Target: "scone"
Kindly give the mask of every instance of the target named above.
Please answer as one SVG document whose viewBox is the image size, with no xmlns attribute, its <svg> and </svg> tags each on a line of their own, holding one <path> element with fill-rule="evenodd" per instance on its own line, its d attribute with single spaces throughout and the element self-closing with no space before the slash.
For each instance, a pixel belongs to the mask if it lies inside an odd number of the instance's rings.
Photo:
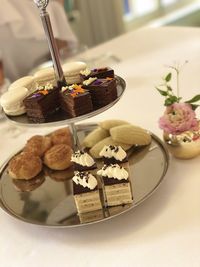
<svg viewBox="0 0 200 267">
<path fill-rule="evenodd" d="M 51 138 L 46 136 L 36 135 L 34 136 L 28 140 L 25 146 L 23 151 L 25 152 L 29 152 L 40 157 L 44 155 L 44 154 L 52 145 Z"/>
<path fill-rule="evenodd" d="M 58 144 L 60 145 L 55 145 L 52 147 L 45 153 L 44 158 L 44 164 L 50 168 L 50 169 L 57 170 L 64 170 L 68 168 L 72 165 L 71 159 L 72 151 L 70 147 L 68 145 L 64 144 Z"/>
<path fill-rule="evenodd" d="M 72 138 L 71 133 L 68 127 L 64 127 L 66 128 L 62 128 L 55 131 L 51 134 L 51 138 L 53 145 L 62 144 L 66 144 L 70 146 L 71 148 L 72 146 Z"/>
<path fill-rule="evenodd" d="M 22 152 L 14 157 L 9 163 L 8 166 L 8 172 L 10 176 L 14 179 L 23 179 L 27 180 L 31 179 L 40 173 L 42 169 L 42 163 L 41 159 L 37 156 L 31 153 L 27 152 Z"/>
</svg>

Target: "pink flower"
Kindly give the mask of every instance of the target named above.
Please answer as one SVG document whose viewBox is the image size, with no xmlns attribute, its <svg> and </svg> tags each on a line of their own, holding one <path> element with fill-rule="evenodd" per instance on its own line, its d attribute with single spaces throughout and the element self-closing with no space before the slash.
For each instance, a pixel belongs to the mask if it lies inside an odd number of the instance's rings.
<svg viewBox="0 0 200 267">
<path fill-rule="evenodd" d="M 195 112 L 192 109 L 191 105 L 186 103 L 174 103 L 166 108 L 166 109 L 163 116 L 159 119 L 159 127 L 167 133 L 172 134 L 179 134 L 185 131 L 190 130 L 198 130 L 198 121 L 197 121 Z"/>
</svg>

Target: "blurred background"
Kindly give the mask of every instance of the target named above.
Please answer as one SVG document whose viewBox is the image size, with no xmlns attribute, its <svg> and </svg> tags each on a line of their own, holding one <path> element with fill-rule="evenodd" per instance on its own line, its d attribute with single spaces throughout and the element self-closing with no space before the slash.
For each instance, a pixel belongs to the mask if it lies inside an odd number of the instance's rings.
<svg viewBox="0 0 200 267">
<path fill-rule="evenodd" d="M 59 0 L 64 2 L 66 12 L 67 12 L 70 24 L 81 43 L 83 43 L 90 47 L 106 41 L 126 32 L 133 30 L 146 25 L 151 26 L 191 26 L 198 27 L 200 24 L 200 1 L 194 0 L 108 0 L 83 0 L 85 1 L 77 0 Z"/>
<path fill-rule="evenodd" d="M 90 48 L 108 41 L 118 36 L 138 29 L 142 27 L 181 26 L 196 27 L 200 27 L 200 0 L 83 0 L 50 0 L 48 8 L 62 63 L 72 60 L 81 60 L 86 62 L 89 67 L 96 67 L 114 64 L 121 61 L 118 55 L 113 55 L 111 50 L 106 52 L 108 53 L 91 57 L 88 52 Z M 0 34 L 1 38 L 0 45 L 0 94 L 8 85 L 8 81 L 11 82 L 25 75 L 32 74 L 39 68 L 52 66 L 49 51 L 37 8 L 32 0 L 0 0 L 1 7 L 0 12 Z"/>
</svg>

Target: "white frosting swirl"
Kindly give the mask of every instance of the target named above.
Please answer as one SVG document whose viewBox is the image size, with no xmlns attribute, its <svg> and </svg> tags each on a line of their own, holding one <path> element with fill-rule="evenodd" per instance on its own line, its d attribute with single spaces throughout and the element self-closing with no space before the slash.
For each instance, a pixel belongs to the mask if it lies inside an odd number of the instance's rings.
<svg viewBox="0 0 200 267">
<path fill-rule="evenodd" d="M 83 81 L 83 84 L 87 86 L 88 85 L 89 85 L 96 80 L 98 79 L 95 77 L 91 77 L 88 79 Z"/>
<path fill-rule="evenodd" d="M 84 187 L 84 188 L 87 187 L 91 190 L 93 190 L 97 185 L 97 180 L 91 173 L 87 172 L 79 172 L 77 171 L 72 179 L 74 183 L 75 182 L 78 185 L 80 185 Z"/>
<path fill-rule="evenodd" d="M 104 146 L 102 150 L 101 150 L 99 154 L 101 157 L 110 158 L 115 158 L 117 160 L 121 161 L 126 158 L 127 154 L 126 153 L 121 147 L 122 146 L 118 146 L 108 145 L 109 146 Z"/>
<path fill-rule="evenodd" d="M 103 168 L 98 171 L 97 174 L 102 176 L 105 177 L 112 178 L 120 180 L 124 179 L 127 180 L 129 176 L 128 172 L 122 167 L 121 167 L 117 164 L 112 164 L 108 165 L 104 165 Z"/>
<path fill-rule="evenodd" d="M 85 76 L 91 75 L 90 74 L 91 72 L 92 71 L 86 68 L 85 70 L 80 71 L 80 75 L 81 74 Z"/>
<path fill-rule="evenodd" d="M 85 166 L 90 167 L 94 165 L 95 163 L 95 162 L 91 156 L 87 153 L 82 151 L 78 151 L 74 153 L 71 158 L 71 161 L 82 166 Z"/>
<path fill-rule="evenodd" d="M 55 87 L 50 83 L 48 83 L 44 86 L 39 86 L 38 89 L 41 90 L 51 90 Z"/>
</svg>

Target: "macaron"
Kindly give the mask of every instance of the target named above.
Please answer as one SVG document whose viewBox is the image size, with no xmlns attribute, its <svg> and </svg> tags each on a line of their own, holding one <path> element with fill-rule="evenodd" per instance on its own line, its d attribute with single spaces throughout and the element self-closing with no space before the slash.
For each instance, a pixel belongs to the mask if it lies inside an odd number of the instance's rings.
<svg viewBox="0 0 200 267">
<path fill-rule="evenodd" d="M 34 74 L 34 79 L 38 87 L 39 86 L 44 86 L 48 83 L 52 83 L 51 84 L 55 85 L 56 81 L 56 79 L 55 72 L 53 68 L 46 68 L 42 69 L 38 71 Z"/>
<path fill-rule="evenodd" d="M 36 90 L 36 86 L 33 76 L 27 76 L 23 77 L 19 79 L 14 82 L 9 86 L 8 91 L 15 90 L 19 90 L 23 87 L 27 88 L 29 92 L 29 94 L 30 94 Z"/>
<path fill-rule="evenodd" d="M 2 95 L 0 99 L 0 103 L 4 111 L 7 115 L 16 116 L 26 113 L 25 107 L 23 103 L 23 101 L 29 94 L 29 92 L 27 88 L 23 87 L 19 88 L 18 86 L 18 90 L 12 90 L 8 91 Z"/>
<path fill-rule="evenodd" d="M 86 63 L 78 61 L 76 62 L 72 62 L 66 63 L 62 66 L 64 74 L 67 84 L 69 84 L 80 83 L 81 81 L 80 71 L 82 71 L 86 69 L 87 67 Z"/>
</svg>

